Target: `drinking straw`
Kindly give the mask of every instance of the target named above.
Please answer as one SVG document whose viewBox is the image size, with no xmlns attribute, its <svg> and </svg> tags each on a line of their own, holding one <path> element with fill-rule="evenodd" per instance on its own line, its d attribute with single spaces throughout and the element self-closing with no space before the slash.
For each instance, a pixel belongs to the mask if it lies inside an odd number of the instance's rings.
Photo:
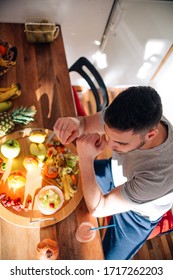
<svg viewBox="0 0 173 280">
<path fill-rule="evenodd" d="M 92 230 L 97 230 L 105 228 L 113 227 L 117 225 L 114 224 L 109 224 L 111 225 L 97 227 L 91 228 L 89 229 Z"/>
</svg>

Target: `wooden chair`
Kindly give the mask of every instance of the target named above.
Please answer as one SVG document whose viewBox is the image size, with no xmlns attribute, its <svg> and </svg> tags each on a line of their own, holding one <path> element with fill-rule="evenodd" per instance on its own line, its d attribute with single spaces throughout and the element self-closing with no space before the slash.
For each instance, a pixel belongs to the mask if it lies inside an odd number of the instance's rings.
<svg viewBox="0 0 173 280">
<path fill-rule="evenodd" d="M 94 66 L 88 59 L 84 57 L 80 57 L 69 69 L 69 72 L 73 72 L 72 71 L 76 72 L 83 77 L 88 84 L 90 88 L 92 93 L 93 93 L 96 104 L 96 112 L 100 111 L 106 107 L 107 107 L 109 103 L 109 99 L 107 90 L 103 80 L 101 76 L 97 70 Z M 76 92 L 74 91 L 74 87 L 72 87 L 75 99 L 75 102 L 77 99 Z M 76 105 L 77 105 L 79 106 L 80 102 L 80 100 L 78 100 Z M 76 106 L 77 110 L 78 110 L 78 107 Z M 97 83 L 97 88 L 96 86 Z"/>
</svg>

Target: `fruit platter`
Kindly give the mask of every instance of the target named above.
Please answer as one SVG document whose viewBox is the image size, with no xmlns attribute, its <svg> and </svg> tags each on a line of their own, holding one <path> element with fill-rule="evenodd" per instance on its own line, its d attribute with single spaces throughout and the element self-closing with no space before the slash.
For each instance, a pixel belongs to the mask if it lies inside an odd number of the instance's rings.
<svg viewBox="0 0 173 280">
<path fill-rule="evenodd" d="M 25 227 L 43 227 L 54 224 L 64 219 L 74 211 L 82 198 L 82 193 L 78 163 L 78 158 L 75 145 L 72 143 L 65 146 L 54 136 L 52 140 L 48 141 L 52 131 L 47 129 L 37 128 L 27 128 L 7 135 L 1 138 L 0 147 L 0 214 L 2 218 L 14 224 Z"/>
<path fill-rule="evenodd" d="M 0 41 L 0 76 L 1 76 L 8 72 L 12 67 L 16 65 L 17 52 L 17 48 L 16 47 L 12 47 L 9 43 L 4 41 L 1 38 Z"/>
</svg>

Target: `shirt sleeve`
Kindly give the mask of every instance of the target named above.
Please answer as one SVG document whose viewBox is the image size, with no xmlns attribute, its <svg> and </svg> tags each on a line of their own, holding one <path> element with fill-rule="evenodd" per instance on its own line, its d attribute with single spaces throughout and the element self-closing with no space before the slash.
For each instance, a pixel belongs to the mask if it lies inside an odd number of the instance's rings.
<svg viewBox="0 0 173 280">
<path fill-rule="evenodd" d="M 132 179 L 131 181 L 127 181 L 126 183 L 121 186 L 121 192 L 123 196 L 127 199 L 127 198 L 132 201 L 136 203 L 144 203 L 149 202 L 162 196 L 166 194 L 166 192 L 164 193 L 162 188 L 159 182 L 155 181 L 150 178 L 150 180 L 144 177 L 142 178 Z"/>
</svg>

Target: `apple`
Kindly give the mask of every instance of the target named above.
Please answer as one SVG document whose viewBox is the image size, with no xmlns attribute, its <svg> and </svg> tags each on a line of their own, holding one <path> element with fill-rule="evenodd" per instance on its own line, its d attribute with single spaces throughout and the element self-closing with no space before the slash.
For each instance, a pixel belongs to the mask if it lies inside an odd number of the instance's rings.
<svg viewBox="0 0 173 280">
<path fill-rule="evenodd" d="M 46 133 L 44 132 L 39 132 L 35 131 L 37 132 L 32 132 L 29 137 L 29 140 L 32 142 L 39 144 L 39 143 L 43 143 L 44 142 L 46 137 Z"/>
<path fill-rule="evenodd" d="M 9 139 L 5 141 L 1 146 L 1 151 L 2 155 L 6 158 L 14 158 L 18 156 L 20 152 L 20 145 L 18 141 L 13 139 Z"/>
<path fill-rule="evenodd" d="M 27 171 L 33 171 L 33 170 L 38 168 L 39 162 L 37 158 L 35 156 L 29 155 L 30 156 L 26 156 L 23 161 L 23 165 Z"/>
<path fill-rule="evenodd" d="M 42 143 L 36 144 L 38 143 L 31 143 L 30 146 L 30 153 L 34 156 L 36 156 L 39 160 L 44 161 L 44 160 L 46 156 L 46 148 L 44 144 Z"/>
</svg>

